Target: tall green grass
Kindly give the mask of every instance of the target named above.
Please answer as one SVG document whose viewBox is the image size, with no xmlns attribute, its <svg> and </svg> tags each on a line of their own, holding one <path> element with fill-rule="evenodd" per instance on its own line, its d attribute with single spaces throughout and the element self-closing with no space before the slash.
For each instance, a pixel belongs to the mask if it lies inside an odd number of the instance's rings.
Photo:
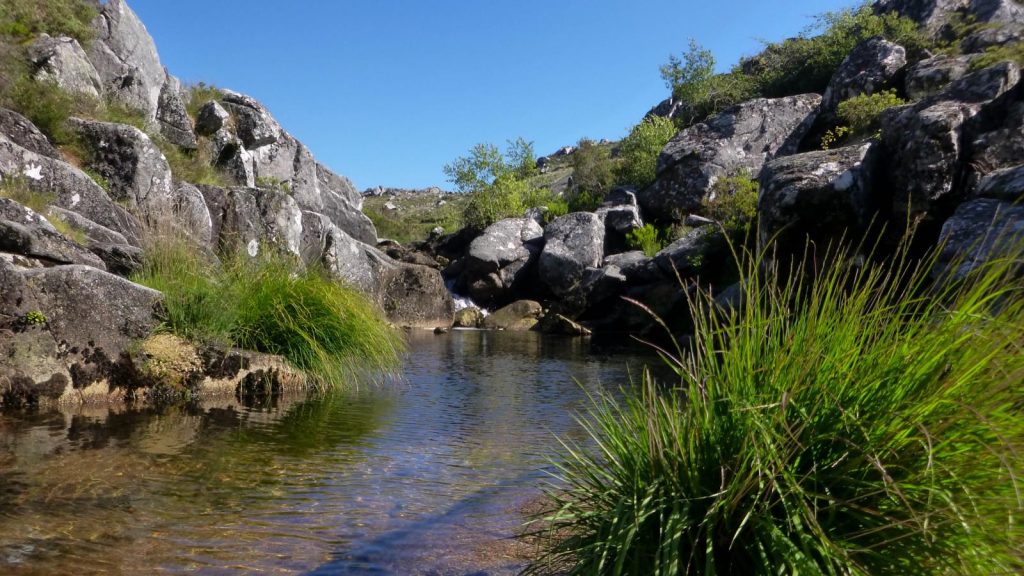
<svg viewBox="0 0 1024 576">
<path fill-rule="evenodd" d="M 860 266 L 846 253 L 785 272 L 772 269 L 765 258 L 749 257 L 743 282 L 745 306 L 728 310 L 716 309 L 709 296 L 695 299 L 696 335 L 689 350 L 663 355 L 679 376 L 679 385 L 666 390 L 645 373 L 641 387 L 621 400 L 600 397 L 584 422 L 594 447 L 566 443 L 567 457 L 549 494 L 551 510 L 541 525 L 550 548 L 531 570 L 586 574 L 1012 574 L 1024 573 L 1020 450 L 1024 433 L 1024 298 L 1020 252 L 984 265 L 962 282 L 929 283 L 934 258 L 915 263 L 898 256 L 885 263 Z"/>
<path fill-rule="evenodd" d="M 403 341 L 376 306 L 361 294 L 314 270 L 300 271 L 293 262 L 283 256 L 263 256 L 256 259 L 234 258 L 217 267 L 184 242 L 165 240 L 147 248 L 144 269 L 132 279 L 164 293 L 164 328 L 191 341 L 210 342 L 280 355 L 307 374 L 318 387 L 327 388 L 337 386 L 363 371 L 394 368 L 404 347 Z"/>
</svg>

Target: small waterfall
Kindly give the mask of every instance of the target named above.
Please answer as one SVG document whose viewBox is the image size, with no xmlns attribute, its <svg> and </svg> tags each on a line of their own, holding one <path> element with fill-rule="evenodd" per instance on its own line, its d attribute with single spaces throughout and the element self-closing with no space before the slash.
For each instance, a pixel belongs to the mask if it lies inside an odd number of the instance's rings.
<svg viewBox="0 0 1024 576">
<path fill-rule="evenodd" d="M 455 280 L 446 280 L 445 285 L 452 297 L 454 302 L 456 311 L 471 307 L 479 309 L 485 317 L 490 313 L 487 309 L 480 306 L 473 302 L 471 298 L 459 294 L 455 292 L 454 288 Z"/>
</svg>

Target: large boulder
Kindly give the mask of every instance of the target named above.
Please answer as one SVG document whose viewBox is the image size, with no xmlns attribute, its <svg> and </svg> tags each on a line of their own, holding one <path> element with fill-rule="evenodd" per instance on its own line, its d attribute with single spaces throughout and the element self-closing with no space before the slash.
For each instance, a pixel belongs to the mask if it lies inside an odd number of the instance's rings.
<svg viewBox="0 0 1024 576">
<path fill-rule="evenodd" d="M 977 55 L 955 55 L 940 54 L 914 64 L 907 72 L 905 82 L 905 91 L 912 100 L 919 100 L 938 93 L 970 72 L 972 62 L 976 59 Z"/>
<path fill-rule="evenodd" d="M 13 221 L 0 217 L 0 252 L 21 256 L 43 266 L 66 264 L 82 264 L 103 270 L 107 269 L 102 260 L 86 249 L 65 237 L 48 226 L 22 221 Z M 0 197 L 0 201 L 6 201 Z"/>
<path fill-rule="evenodd" d="M 81 170 L 64 162 L 25 149 L 0 134 L 0 178 L 23 178 L 33 190 L 50 196 L 51 204 L 72 211 L 121 234 L 133 245 L 138 245 L 142 228 L 136 218 L 126 210 L 112 201 L 103 188 Z"/>
<path fill-rule="evenodd" d="M 75 265 L 25 271 L 20 273 L 28 290 L 32 292 L 36 308 L 41 314 L 66 363 L 74 389 L 79 390 L 95 385 L 112 388 L 131 385 L 122 378 L 122 360 L 135 342 L 147 336 L 158 325 L 157 314 L 162 297 L 160 293 L 133 283 L 125 279 L 91 267 Z"/>
<path fill-rule="evenodd" d="M 657 181 L 637 195 L 649 218 L 653 214 L 665 218 L 680 219 L 684 213 L 698 209 L 716 181 L 745 171 L 757 178 L 764 163 L 777 156 L 794 153 L 814 121 L 821 97 L 813 93 L 776 99 L 756 99 L 737 105 L 706 121 L 681 131 L 665 146 L 657 161 Z"/>
<path fill-rule="evenodd" d="M 576 212 L 555 219 L 544 231 L 544 248 L 539 257 L 538 272 L 540 280 L 557 296 L 566 296 L 578 288 L 587 269 L 599 267 L 604 255 L 605 230 L 602 218 L 591 212 Z"/>
<path fill-rule="evenodd" d="M 1024 200 L 1024 164 L 1010 168 L 996 170 L 984 176 L 977 185 L 976 192 L 977 196 L 1012 202 Z"/>
<path fill-rule="evenodd" d="M 483 327 L 494 330 L 527 331 L 531 329 L 536 325 L 543 314 L 543 308 L 540 303 L 530 300 L 520 300 L 511 303 L 494 312 L 483 319 Z"/>
<path fill-rule="evenodd" d="M 985 52 L 988 48 L 997 47 L 1019 42 L 1024 40 L 1024 22 L 1014 22 L 998 26 L 991 26 L 985 27 L 972 33 L 960 43 L 962 51 L 969 54 Z"/>
<path fill-rule="evenodd" d="M 942 250 L 936 266 L 936 274 L 947 273 L 953 278 L 962 278 L 994 257 L 1010 254 L 1012 250 L 1024 245 L 1024 206 L 989 198 L 980 198 L 963 203 L 943 225 L 941 232 Z"/>
<path fill-rule="evenodd" d="M 822 98 L 820 116 L 824 118 L 834 118 L 840 103 L 850 98 L 865 94 L 870 95 L 895 86 L 897 75 L 907 64 L 906 51 L 903 47 L 879 37 L 873 37 L 857 45 L 842 63 L 833 76 Z"/>
<path fill-rule="evenodd" d="M 776 159 L 766 164 L 762 172 L 758 212 L 760 220 L 759 231 L 762 243 L 774 238 L 784 252 L 801 254 L 808 238 L 823 246 L 842 238 L 858 241 L 877 208 L 873 185 L 878 148 L 870 143 L 832 150 L 810 152 Z"/>
<path fill-rule="evenodd" d="M 355 238 L 367 244 L 374 245 L 378 242 L 377 232 L 373 223 L 361 210 L 363 203 L 363 198 L 356 190 L 349 179 L 335 173 L 321 164 L 317 164 L 316 168 L 318 184 L 322 206 L 320 211 L 329 217 L 333 223 Z"/>
<path fill-rule="evenodd" d="M 70 388 L 71 375 L 46 324 L 46 317 L 39 309 L 32 289 L 18 270 L 0 258 L 0 406 L 14 406 L 37 405 L 44 399 L 57 400 Z"/>
<path fill-rule="evenodd" d="M 195 126 L 195 131 L 204 136 L 212 136 L 223 128 L 230 118 L 230 114 L 217 101 L 209 101 L 202 106 L 199 110 Z"/>
<path fill-rule="evenodd" d="M 213 246 L 213 224 L 209 209 L 203 195 L 196 186 L 185 182 L 175 182 L 172 192 L 172 205 L 174 221 L 179 227 L 184 232 L 198 244 L 204 246 Z"/>
<path fill-rule="evenodd" d="M 77 133 L 91 150 L 90 166 L 106 179 L 110 186 L 110 192 L 114 199 L 127 202 L 130 206 L 137 208 L 142 215 L 155 222 L 165 218 L 172 208 L 172 176 L 169 164 L 163 154 L 147 134 L 132 126 L 73 118 L 69 121 Z"/>
<path fill-rule="evenodd" d="M 115 101 L 129 108 L 144 112 L 151 123 L 155 123 L 161 91 L 165 82 L 166 75 L 158 55 L 154 41 L 137 15 L 129 8 L 124 0 L 108 0 L 93 23 L 96 36 L 90 44 L 87 51 L 90 60 L 103 82 L 103 93 Z"/>
<path fill-rule="evenodd" d="M 887 165 L 880 171 L 886 176 L 884 186 L 892 193 L 891 209 L 895 220 L 903 223 L 922 218 L 926 225 L 933 225 L 948 216 L 966 194 L 959 185 L 966 160 L 964 138 L 969 134 L 968 121 L 979 113 L 985 105 L 1004 94 L 1020 80 L 1019 69 L 1011 63 L 1004 63 L 965 76 L 940 93 L 916 104 L 889 110 L 882 116 L 882 155 Z"/>
<path fill-rule="evenodd" d="M 204 198 L 211 221 L 210 233 L 221 253 L 228 254 L 242 252 L 251 257 L 256 257 L 264 250 L 273 249 L 279 252 L 301 255 L 303 242 L 303 214 L 294 199 L 282 192 L 269 189 L 255 189 L 240 187 L 226 189 L 210 186 L 199 187 Z"/>
<path fill-rule="evenodd" d="M 0 133 L 19 146 L 36 154 L 60 160 L 60 154 L 41 131 L 25 117 L 13 111 L 0 107 Z"/>
<path fill-rule="evenodd" d="M 54 38 L 42 33 L 28 48 L 28 57 L 35 71 L 35 78 L 40 81 L 51 82 L 68 92 L 94 98 L 100 98 L 103 93 L 103 85 L 98 73 L 89 60 L 85 52 L 76 39 L 65 37 Z"/>
<path fill-rule="evenodd" d="M 237 133 L 246 148 L 250 150 L 277 142 L 281 135 L 282 131 L 281 127 L 265 107 L 255 99 L 232 91 L 224 90 L 222 105 L 230 112 L 234 119 Z"/>
<path fill-rule="evenodd" d="M 957 18 L 967 16 L 978 22 L 1012 23 L 1024 21 L 1024 6 L 1015 0 L 879 0 L 874 4 L 876 12 L 887 13 L 894 12 L 911 19 L 923 26 L 925 30 L 933 34 L 939 34 Z"/>
<path fill-rule="evenodd" d="M 469 295 L 476 303 L 486 306 L 507 301 L 528 276 L 531 266 L 540 252 L 545 232 L 534 220 L 527 218 L 505 219 L 491 225 L 471 242 L 463 262 L 463 269 L 457 286 L 460 292 Z"/>
<path fill-rule="evenodd" d="M 691 230 L 656 254 L 653 260 L 663 276 L 671 282 L 678 283 L 679 279 L 694 276 L 718 268 L 727 256 L 727 247 L 720 228 L 712 226 L 704 226 Z"/>
<path fill-rule="evenodd" d="M 1019 84 L 1016 88 L 984 108 L 969 122 L 968 131 L 969 144 L 965 146 L 967 153 L 967 174 L 965 178 L 968 187 L 974 186 L 978 179 L 991 171 L 1019 165 L 1024 157 L 1024 84 Z"/>
<path fill-rule="evenodd" d="M 185 149 L 192 150 L 197 149 L 198 145 L 191 118 L 186 109 L 182 94 L 181 84 L 179 80 L 168 73 L 158 99 L 158 109 L 156 118 L 160 126 L 161 135 L 173 144 Z"/>
<path fill-rule="evenodd" d="M 435 269 L 424 266 L 400 263 L 384 273 L 380 281 L 381 289 L 379 300 L 383 309 L 390 320 L 398 325 L 419 328 L 429 329 L 437 327 L 448 327 L 452 325 L 455 307 L 451 294 L 447 289 L 440 273 Z"/>
</svg>

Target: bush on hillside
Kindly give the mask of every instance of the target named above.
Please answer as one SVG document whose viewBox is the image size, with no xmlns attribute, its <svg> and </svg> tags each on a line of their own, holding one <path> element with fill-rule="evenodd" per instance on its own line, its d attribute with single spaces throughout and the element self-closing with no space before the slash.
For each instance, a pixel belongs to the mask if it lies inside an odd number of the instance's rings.
<svg viewBox="0 0 1024 576">
<path fill-rule="evenodd" d="M 615 183 L 615 171 L 614 164 L 610 156 L 610 148 L 583 137 L 579 142 L 572 156 L 571 165 L 573 169 L 572 179 L 573 185 L 568 200 L 571 211 L 593 210 L 602 202 L 606 194 Z"/>
<path fill-rule="evenodd" d="M 0 0 L 0 35 L 8 36 L 19 42 L 31 39 L 41 33 L 46 33 L 52 36 L 68 36 L 76 39 L 86 47 L 95 35 L 90 23 L 98 14 L 98 2 L 93 0 Z"/>
<path fill-rule="evenodd" d="M 626 238 L 628 247 L 635 250 L 642 250 L 646 256 L 650 257 L 654 256 L 669 243 L 663 231 L 652 224 L 648 223 L 643 226 L 627 233 Z"/>
<path fill-rule="evenodd" d="M 768 44 L 763 52 L 745 65 L 753 71 L 759 86 L 759 92 L 766 97 L 778 97 L 811 92 L 822 93 L 840 64 L 858 44 L 872 37 L 879 36 L 901 45 L 912 54 L 920 53 L 931 45 L 930 41 L 924 36 L 916 22 L 892 13 L 881 15 L 875 14 L 870 6 L 865 5 L 859 8 L 825 13 L 806 31 L 798 37 L 779 43 Z"/>
<path fill-rule="evenodd" d="M 884 111 L 890 108 L 903 105 L 906 101 L 897 96 L 895 90 L 888 90 L 873 94 L 864 94 L 853 97 L 840 103 L 837 111 L 839 118 L 843 121 L 857 134 L 865 134 L 874 129 L 878 128 L 881 116 Z"/>
<path fill-rule="evenodd" d="M 728 177 L 719 178 L 712 187 L 709 199 L 704 202 L 704 212 L 710 218 L 721 224 L 726 231 L 741 238 L 757 220 L 757 207 L 759 191 L 759 184 L 747 172 Z"/>
<path fill-rule="evenodd" d="M 619 151 L 621 163 L 618 169 L 618 183 L 630 185 L 640 189 L 649 185 L 654 182 L 658 155 L 676 132 L 675 126 L 672 121 L 666 118 L 655 116 L 651 116 L 638 123 L 619 144 Z"/>
<path fill-rule="evenodd" d="M 638 389 L 598 399 L 585 422 L 590 442 L 581 445 L 566 439 L 567 456 L 548 495 L 550 508 L 541 529 L 551 546 L 531 570 L 567 574 L 1007 574 L 1023 572 L 1019 449 L 1024 438 L 1020 385 L 1024 372 L 1024 295 L 1018 278 L 1020 254 L 983 265 L 964 281 L 929 285 L 930 260 L 919 265 L 898 256 L 887 262 L 865 266 L 845 251 L 831 258 L 818 256 L 787 275 L 760 258 L 748 257 L 742 282 L 743 305 L 723 311 L 708 294 L 695 297 L 695 337 L 686 351 L 662 355 L 680 378 L 675 386 L 660 385 L 646 372 Z"/>
</svg>

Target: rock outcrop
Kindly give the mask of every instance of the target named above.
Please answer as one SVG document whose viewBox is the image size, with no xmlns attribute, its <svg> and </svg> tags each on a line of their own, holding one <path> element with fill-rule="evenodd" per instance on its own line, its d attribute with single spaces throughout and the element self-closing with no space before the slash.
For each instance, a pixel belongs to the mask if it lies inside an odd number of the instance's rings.
<svg viewBox="0 0 1024 576">
<path fill-rule="evenodd" d="M 487 306 L 508 301 L 508 297 L 528 278 L 534 263 L 541 250 L 544 240 L 544 231 L 532 218 L 502 220 L 486 228 L 480 236 L 473 240 L 461 265 L 461 272 L 456 287 L 459 292 L 468 295 L 477 303 Z"/>
<path fill-rule="evenodd" d="M 600 266 L 604 253 L 605 229 L 603 219 L 595 213 L 577 212 L 560 217 L 551 222 L 544 231 L 544 248 L 539 257 L 538 272 L 540 280 L 557 296 L 566 296 L 579 288 L 586 270 Z"/>
<path fill-rule="evenodd" d="M 656 182 L 637 195 L 642 207 L 649 212 L 667 215 L 675 214 L 678 221 L 688 212 L 698 209 L 717 179 L 746 172 L 756 179 L 765 162 L 775 157 L 795 152 L 814 120 L 822 96 L 812 94 L 776 99 L 757 99 L 737 105 L 707 121 L 683 130 L 668 143 L 658 158 Z"/>
<path fill-rule="evenodd" d="M 99 75 L 81 45 L 74 38 L 62 37 L 54 38 L 42 33 L 29 47 L 29 59 L 35 70 L 35 78 L 40 81 L 51 82 L 71 93 L 97 99 L 103 94 L 103 86 Z"/>
</svg>

